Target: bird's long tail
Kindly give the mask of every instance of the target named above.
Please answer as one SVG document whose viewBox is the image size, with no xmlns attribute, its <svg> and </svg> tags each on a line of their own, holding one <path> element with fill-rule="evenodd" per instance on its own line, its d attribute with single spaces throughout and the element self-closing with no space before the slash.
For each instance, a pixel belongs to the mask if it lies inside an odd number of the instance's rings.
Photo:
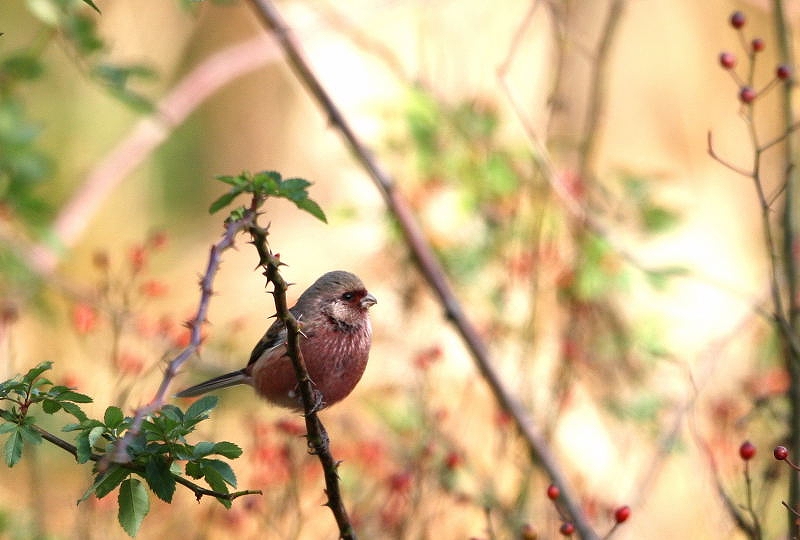
<svg viewBox="0 0 800 540">
<path fill-rule="evenodd" d="M 185 389 L 177 393 L 175 397 L 192 397 L 204 394 L 211 391 L 241 384 L 250 384 L 252 378 L 242 369 L 222 375 L 213 378 Z"/>
</svg>

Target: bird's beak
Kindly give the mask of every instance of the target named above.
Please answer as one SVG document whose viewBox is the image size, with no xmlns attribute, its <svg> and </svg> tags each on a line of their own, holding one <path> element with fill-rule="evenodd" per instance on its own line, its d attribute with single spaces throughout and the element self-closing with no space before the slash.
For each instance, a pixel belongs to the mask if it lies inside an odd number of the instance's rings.
<svg viewBox="0 0 800 540">
<path fill-rule="evenodd" d="M 361 299 L 360 304 L 362 308 L 367 309 L 376 304 L 377 300 L 372 294 L 368 293 Z"/>
</svg>

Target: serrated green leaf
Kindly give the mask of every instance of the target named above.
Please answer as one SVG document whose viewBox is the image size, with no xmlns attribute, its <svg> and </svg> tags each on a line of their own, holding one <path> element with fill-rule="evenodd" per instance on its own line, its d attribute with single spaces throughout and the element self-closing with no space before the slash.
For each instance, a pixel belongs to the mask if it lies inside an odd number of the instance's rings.
<svg viewBox="0 0 800 540">
<path fill-rule="evenodd" d="M 327 219 L 325 214 L 321 207 L 317 203 L 311 199 L 304 199 L 300 201 L 295 201 L 296 206 L 301 209 L 309 213 L 324 223 L 327 223 Z"/>
<path fill-rule="evenodd" d="M 8 467 L 13 467 L 21 459 L 23 446 L 23 441 L 20 426 L 15 426 L 15 428 L 10 434 L 4 445 L 4 461 Z"/>
<path fill-rule="evenodd" d="M 90 459 L 92 452 L 91 444 L 89 440 L 89 431 L 83 431 L 75 438 L 76 454 L 76 459 L 78 463 L 86 463 Z"/>
<path fill-rule="evenodd" d="M 167 460 L 154 458 L 149 460 L 145 466 L 145 478 L 151 490 L 162 500 L 169 503 L 171 502 L 176 488 L 176 483 L 171 471 L 170 464 Z"/>
<path fill-rule="evenodd" d="M 8 433 L 14 430 L 18 427 L 17 424 L 9 422 L 5 422 L 1 424 L 0 425 L 0 435 L 7 433 Z"/>
<path fill-rule="evenodd" d="M 237 482 L 235 474 L 233 470 L 229 464 L 223 461 L 216 459 L 203 459 L 202 461 L 205 472 L 207 476 L 210 470 L 214 470 L 222 480 L 233 487 L 236 487 Z"/>
<path fill-rule="evenodd" d="M 68 390 L 58 395 L 58 399 L 61 401 L 67 401 L 75 403 L 89 403 L 93 402 L 92 398 L 89 396 L 72 390 Z"/>
<path fill-rule="evenodd" d="M 242 450 L 240 447 L 233 443 L 224 441 L 214 444 L 213 451 L 214 454 L 218 454 L 230 459 L 235 459 L 241 456 Z"/>
<path fill-rule="evenodd" d="M 243 190 L 235 189 L 221 196 L 212 203 L 209 208 L 209 213 L 213 214 L 226 207 L 240 194 L 241 194 Z"/>
<path fill-rule="evenodd" d="M 108 428 L 113 429 L 119 427 L 122 423 L 124 419 L 124 414 L 120 407 L 112 406 L 108 406 L 104 414 L 104 423 Z"/>
<path fill-rule="evenodd" d="M 207 460 L 203 460 L 203 478 L 214 491 L 218 493 L 225 494 L 229 493 L 228 487 L 221 473 L 215 468 L 208 465 Z M 218 501 L 227 508 L 231 508 L 231 501 L 217 498 Z"/>
<path fill-rule="evenodd" d="M 96 475 L 94 482 L 77 502 L 79 504 L 87 499 L 93 494 L 99 499 L 104 497 L 114 490 L 118 485 L 130 475 L 130 471 L 116 464 L 110 466 L 108 470 L 103 473 Z"/>
<path fill-rule="evenodd" d="M 186 475 L 197 480 L 203 476 L 203 469 L 202 465 L 198 462 L 194 461 L 186 462 L 185 471 Z"/>
<path fill-rule="evenodd" d="M 311 182 L 301 178 L 290 178 L 280 183 L 279 195 L 280 195 L 293 201 L 308 198 L 307 188 L 312 185 Z"/>
<path fill-rule="evenodd" d="M 144 518 L 149 511 L 149 499 L 146 489 L 138 479 L 133 478 L 129 478 L 122 482 L 119 489 L 118 500 L 119 509 L 118 518 L 120 524 L 129 536 L 135 537 L 139 529 Z"/>
<path fill-rule="evenodd" d="M 193 449 L 192 456 L 195 459 L 204 457 L 209 455 L 213 453 L 214 447 L 214 443 L 205 441 L 196 444 Z"/>
<path fill-rule="evenodd" d="M 229 185 L 234 186 L 242 186 L 248 182 L 242 175 L 236 176 L 220 175 L 215 177 L 218 180 Z"/>
<path fill-rule="evenodd" d="M 42 409 L 45 413 L 49 414 L 53 414 L 61 409 L 61 404 L 54 400 L 50 399 L 45 399 L 42 403 Z"/>
<path fill-rule="evenodd" d="M 31 369 L 23 376 L 22 381 L 27 384 L 30 384 L 44 372 L 52 368 L 52 362 L 48 361 L 39 364 L 35 367 Z"/>
<path fill-rule="evenodd" d="M 86 415 L 78 405 L 70 401 L 60 402 L 60 405 L 64 411 L 72 415 L 82 422 L 88 419 Z"/>
<path fill-rule="evenodd" d="M 282 182 L 282 175 L 276 171 L 263 171 L 253 175 L 249 181 L 254 192 L 266 195 L 274 195 L 277 193 Z"/>
<path fill-rule="evenodd" d="M 208 417 L 208 413 L 218 405 L 218 396 L 208 395 L 202 397 L 190 405 L 190 407 L 186 410 L 185 417 L 186 421 L 194 421 L 204 419 Z"/>
<path fill-rule="evenodd" d="M 33 428 L 33 419 L 30 417 L 25 417 L 25 423 L 21 426 L 19 426 L 19 432 L 24 442 L 30 444 L 42 444 L 43 439 L 40 433 Z"/>
</svg>

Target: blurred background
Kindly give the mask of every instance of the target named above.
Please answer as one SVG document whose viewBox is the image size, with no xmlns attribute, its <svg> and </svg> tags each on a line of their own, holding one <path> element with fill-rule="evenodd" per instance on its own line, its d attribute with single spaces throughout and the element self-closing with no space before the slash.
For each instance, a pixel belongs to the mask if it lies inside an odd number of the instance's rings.
<svg viewBox="0 0 800 540">
<path fill-rule="evenodd" d="M 326 90 L 410 204 L 506 383 L 540 426 L 600 536 L 614 525 L 613 509 L 629 504 L 633 513 L 614 538 L 743 538 L 719 493 L 721 488 L 737 506 L 747 504 L 740 443 L 750 439 L 759 451 L 749 463 L 755 512 L 769 538 L 785 537 L 788 469 L 774 463 L 770 450 L 784 438 L 786 376 L 770 321 L 769 260 L 753 181 L 708 156 L 708 132 L 719 157 L 748 171 L 755 155 L 735 83 L 717 62 L 721 50 L 735 53 L 741 78 L 748 77 L 747 53 L 727 19 L 735 9 L 747 14 L 744 39 L 763 38 L 766 48 L 755 56 L 755 88 L 768 84 L 779 60 L 770 2 L 509 0 L 505 2 L 356 0 L 345 4 L 312 0 L 276 3 Z M 224 214 L 208 214 L 209 204 L 227 188 L 213 177 L 267 169 L 314 182 L 309 194 L 327 212 L 327 225 L 280 199 L 266 203 L 271 245 L 285 263 L 291 299 L 331 268 L 357 272 L 380 302 L 371 311 L 375 339 L 366 375 L 351 397 L 322 415 L 332 439 L 349 511 L 362 538 L 522 538 L 526 529 L 555 539 L 562 519 L 545 492 L 550 481 L 533 463 L 417 269 L 377 189 L 294 74 L 248 2 L 96 1 L 100 15 L 79 1 L 30 0 L 0 4 L 0 198 L 0 381 L 49 359 L 55 363 L 50 378 L 94 397 L 87 410 L 98 417 L 112 403 L 130 413 L 155 394 L 165 364 L 187 341 L 183 322 L 193 315 L 210 246 L 221 236 Z M 271 407 L 244 388 L 226 390 L 197 440 L 234 440 L 245 452 L 233 465 L 241 489 L 262 489 L 265 495 L 239 498 L 230 511 L 179 488 L 172 506 L 152 499 L 138 538 L 337 538 L 317 461 L 306 453 L 301 417 Z M 116 495 L 75 504 L 90 484 L 91 469 L 52 445 L 27 446 L 21 463 L 0 473 L 0 538 L 126 538 L 116 521 Z M 227 253 L 216 281 L 203 348 L 175 382 L 179 388 L 244 365 L 275 311 L 253 249 L 244 240 Z M 756 102 L 755 126 L 764 142 L 782 135 L 777 87 Z M 767 194 L 778 194 L 785 161 L 778 145 L 762 156 L 761 173 Z M 42 415 L 44 426 L 59 431 L 58 418 Z M 796 22 L 800 5 L 790 1 L 787 16 Z"/>
</svg>

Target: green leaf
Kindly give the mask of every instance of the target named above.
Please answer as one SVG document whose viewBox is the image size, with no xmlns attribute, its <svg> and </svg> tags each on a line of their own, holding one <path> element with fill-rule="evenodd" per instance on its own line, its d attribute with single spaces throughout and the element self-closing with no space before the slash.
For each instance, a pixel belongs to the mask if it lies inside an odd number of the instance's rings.
<svg viewBox="0 0 800 540">
<path fill-rule="evenodd" d="M 4 446 L 4 461 L 8 467 L 13 467 L 21 459 L 23 446 L 23 441 L 21 432 L 22 428 L 19 426 L 15 426 L 15 428 L 11 433 Z"/>
<path fill-rule="evenodd" d="M 218 454 L 230 459 L 235 459 L 241 456 L 242 450 L 240 447 L 233 443 L 224 441 L 214 444 L 213 451 L 214 454 Z"/>
<path fill-rule="evenodd" d="M 194 422 L 208 418 L 208 413 L 217 406 L 218 400 L 218 396 L 208 395 L 199 399 L 190 405 L 185 414 L 185 421 L 194 421 Z"/>
<path fill-rule="evenodd" d="M 169 462 L 162 459 L 155 458 L 149 460 L 145 466 L 145 478 L 151 490 L 162 500 L 171 504 L 176 487 L 176 482 L 173 476 Z"/>
<path fill-rule="evenodd" d="M 23 377 L 22 382 L 29 385 L 44 372 L 52 368 L 52 362 L 47 361 L 39 364 L 35 367 L 29 370 Z"/>
<path fill-rule="evenodd" d="M 202 461 L 207 481 L 210 471 L 214 471 L 226 483 L 236 488 L 237 482 L 235 473 L 229 464 L 223 461 L 215 459 L 203 459 Z"/>
<path fill-rule="evenodd" d="M 677 213 L 662 207 L 653 205 L 648 205 L 641 208 L 641 216 L 643 224 L 647 232 L 656 234 L 665 232 L 674 227 L 679 221 L 679 217 Z"/>
<path fill-rule="evenodd" d="M 50 399 L 45 399 L 42 403 L 42 408 L 45 413 L 49 414 L 53 414 L 61 409 L 61 405 L 58 401 Z"/>
<path fill-rule="evenodd" d="M 124 480 L 130 475 L 130 471 L 116 464 L 110 466 L 108 470 L 97 475 L 92 485 L 77 502 L 79 504 L 87 499 L 93 494 L 98 498 L 103 498 L 111 492 Z"/>
<path fill-rule="evenodd" d="M 242 193 L 242 190 L 234 189 L 221 196 L 212 203 L 209 208 L 209 213 L 213 214 L 229 205 L 238 195 Z"/>
<path fill-rule="evenodd" d="M 88 419 L 86 415 L 79 406 L 74 403 L 67 401 L 59 403 L 64 411 L 70 414 L 75 417 L 82 422 Z"/>
<path fill-rule="evenodd" d="M 195 459 L 205 457 L 213 453 L 214 453 L 214 442 L 200 442 L 195 445 L 191 456 Z"/>
<path fill-rule="evenodd" d="M 119 486 L 124 480 L 130 476 L 130 471 L 119 465 L 112 465 L 104 475 L 100 479 L 98 476 L 98 481 L 94 490 L 95 494 L 98 498 L 103 498 Z"/>
<path fill-rule="evenodd" d="M 59 401 L 67 401 L 75 403 L 90 403 L 93 401 L 92 398 L 84 394 L 67 389 L 66 391 L 59 393 L 57 397 Z"/>
<path fill-rule="evenodd" d="M 327 219 L 321 207 L 314 201 L 310 199 L 303 199 L 303 200 L 295 202 L 296 206 L 301 209 L 309 213 L 324 223 L 327 223 Z"/>
<path fill-rule="evenodd" d="M 113 406 L 109 406 L 106 410 L 104 414 L 104 423 L 109 429 L 113 429 L 119 427 L 122 423 L 124 419 L 124 415 L 120 407 Z"/>
<path fill-rule="evenodd" d="M 139 529 L 144 518 L 149 511 L 150 504 L 146 489 L 138 479 L 132 478 L 127 478 L 120 486 L 118 497 L 118 503 L 119 507 L 118 518 L 120 524 L 129 536 L 135 537 Z"/>
<path fill-rule="evenodd" d="M 43 68 L 42 64 L 38 58 L 26 53 L 9 56 L 4 60 L 0 66 L 0 70 L 11 77 L 17 79 L 25 79 L 29 80 L 37 78 L 43 73 Z"/>
</svg>

